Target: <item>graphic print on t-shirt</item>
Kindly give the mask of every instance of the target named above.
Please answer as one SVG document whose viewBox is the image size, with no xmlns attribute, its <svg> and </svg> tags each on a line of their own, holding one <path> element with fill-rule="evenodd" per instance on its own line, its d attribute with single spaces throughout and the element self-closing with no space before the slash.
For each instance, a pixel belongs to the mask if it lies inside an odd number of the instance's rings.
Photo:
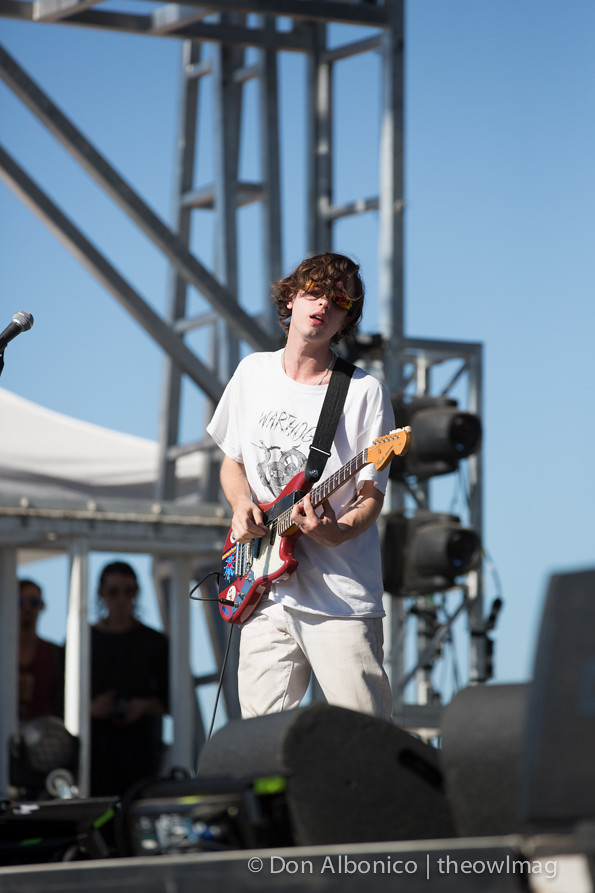
<svg viewBox="0 0 595 893">
<path fill-rule="evenodd" d="M 257 471 L 262 484 L 269 490 L 273 497 L 277 497 L 292 478 L 306 466 L 306 456 L 296 448 L 284 450 L 277 446 L 267 447 L 262 441 L 256 445 L 263 458 L 257 465 Z"/>
<path fill-rule="evenodd" d="M 316 428 L 286 410 L 264 411 L 259 418 L 256 433 L 262 432 L 264 438 L 254 444 L 259 454 L 257 470 L 261 482 L 275 499 L 294 476 L 305 468 L 308 453 Z M 277 441 L 277 435 L 280 441 L 276 444 L 272 443 L 273 438 Z M 284 445 L 279 444 L 284 440 Z"/>
</svg>

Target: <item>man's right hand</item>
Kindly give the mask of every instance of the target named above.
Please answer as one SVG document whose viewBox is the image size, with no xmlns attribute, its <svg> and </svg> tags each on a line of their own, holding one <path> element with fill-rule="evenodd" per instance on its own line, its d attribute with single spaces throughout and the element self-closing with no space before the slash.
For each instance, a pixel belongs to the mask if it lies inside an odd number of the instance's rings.
<svg viewBox="0 0 595 893">
<path fill-rule="evenodd" d="M 233 512 L 231 528 L 235 540 L 239 542 L 248 542 L 253 539 L 264 536 L 267 531 L 262 511 L 252 499 L 252 495 L 243 464 L 224 456 L 221 468 L 221 483 L 224 494 Z"/>
<path fill-rule="evenodd" d="M 264 517 L 260 508 L 250 500 L 237 503 L 233 513 L 231 528 L 234 539 L 239 542 L 248 542 L 253 539 L 264 536 L 268 529 L 264 523 Z"/>
</svg>

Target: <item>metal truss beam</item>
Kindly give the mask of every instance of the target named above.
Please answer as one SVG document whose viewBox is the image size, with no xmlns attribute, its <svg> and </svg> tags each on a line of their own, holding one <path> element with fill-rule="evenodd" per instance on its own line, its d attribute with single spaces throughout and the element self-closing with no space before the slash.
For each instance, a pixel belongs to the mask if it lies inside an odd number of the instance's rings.
<svg viewBox="0 0 595 893">
<path fill-rule="evenodd" d="M 321 22 L 333 22 L 345 24 L 384 26 L 388 24 L 387 6 L 383 4 L 354 2 L 341 2 L 341 0 L 215 0 L 211 4 L 206 4 L 200 0 L 187 0 L 188 5 L 201 7 L 207 10 L 207 14 L 214 15 L 226 12 L 255 13 L 253 14 L 289 18 L 295 20 L 305 20 Z"/>
<path fill-rule="evenodd" d="M 191 7 L 183 7 L 173 4 L 167 4 L 149 15 L 119 12 L 112 10 L 106 11 L 90 6 L 75 4 L 55 12 L 51 8 L 38 15 L 34 3 L 27 0 L 0 0 L 0 17 L 19 19 L 25 21 L 76 26 L 119 33 L 140 34 L 145 36 L 190 39 L 200 42 L 233 45 L 244 47 L 257 47 L 294 52 L 308 52 L 309 40 L 305 35 L 291 31 L 283 31 L 268 33 L 261 29 L 243 26 L 223 26 L 218 23 L 203 23 L 204 13 Z"/>
<path fill-rule="evenodd" d="M 71 154 L 168 258 L 186 279 L 213 304 L 229 326 L 248 342 L 255 349 L 271 349 L 274 345 L 261 326 L 240 308 L 232 295 L 187 249 L 176 234 L 165 224 L 37 85 L 0 45 L 0 74 L 7 84 Z M 215 388 L 220 393 L 220 385 Z"/>
<path fill-rule="evenodd" d="M 292 51 L 306 51 L 308 47 L 298 29 L 270 33 L 258 28 L 233 25 L 221 26 L 219 22 L 199 24 L 205 19 L 227 13 L 254 14 L 261 16 L 290 19 L 296 22 L 337 22 L 342 24 L 385 27 L 389 24 L 389 4 L 330 2 L 323 0 L 254 0 L 250 2 L 236 2 L 232 0 L 218 0 L 210 4 L 189 0 L 184 4 L 156 4 L 155 11 L 148 13 L 134 13 L 119 11 L 113 3 L 103 9 L 99 0 L 0 0 L 0 16 L 15 18 L 33 22 L 55 22 L 162 36 L 190 37 L 196 40 L 229 43 L 239 43 L 245 46 L 265 46 Z"/>
<path fill-rule="evenodd" d="M 224 387 L 216 380 L 211 371 L 185 346 L 180 337 L 148 304 L 69 219 L 33 181 L 10 155 L 0 145 L 0 174 L 5 181 L 57 236 L 71 252 L 104 286 L 147 332 L 179 365 L 202 390 L 215 400 L 221 396 Z"/>
</svg>

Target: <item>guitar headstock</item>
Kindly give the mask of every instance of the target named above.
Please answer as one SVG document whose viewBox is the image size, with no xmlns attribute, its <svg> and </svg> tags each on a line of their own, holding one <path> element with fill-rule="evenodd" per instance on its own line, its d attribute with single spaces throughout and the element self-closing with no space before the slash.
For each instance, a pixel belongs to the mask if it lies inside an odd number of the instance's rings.
<svg viewBox="0 0 595 893">
<path fill-rule="evenodd" d="M 368 461 L 374 464 L 377 470 L 383 470 L 395 456 L 400 456 L 405 454 L 408 450 L 411 438 L 411 428 L 408 426 L 403 428 L 395 429 L 388 434 L 375 439 L 370 447 L 368 447 Z"/>
</svg>

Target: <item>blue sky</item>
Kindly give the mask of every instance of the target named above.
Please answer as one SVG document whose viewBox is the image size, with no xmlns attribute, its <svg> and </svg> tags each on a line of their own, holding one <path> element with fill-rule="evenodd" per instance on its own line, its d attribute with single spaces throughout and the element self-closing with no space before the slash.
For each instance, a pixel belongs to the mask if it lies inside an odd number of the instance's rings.
<svg viewBox="0 0 595 893">
<path fill-rule="evenodd" d="M 549 574 L 594 565 L 592 456 L 595 431 L 590 398 L 594 373 L 595 174 L 594 165 L 595 6 L 588 0 L 408 0 L 406 30 L 405 223 L 405 332 L 408 336 L 483 342 L 485 351 L 484 419 L 485 543 L 500 579 L 505 606 L 496 631 L 496 682 L 528 679 Z M 6 325 L 17 309 L 29 310 L 36 316 L 34 329 L 7 349 L 2 386 L 44 406 L 112 428 L 154 439 L 157 435 L 162 359 L 153 343 L 8 188 L 0 183 L 0 304 Z M 28 24 L 0 21 L 1 43 L 162 216 L 170 220 L 180 44 L 174 41 L 88 32 L 71 27 Z M 72 217 L 158 311 L 165 313 L 167 267 L 157 253 L 0 82 L 1 142 Z M 338 118 L 354 116 L 353 137 L 341 146 L 336 181 L 338 199 L 376 193 L 376 162 L 367 148 L 378 127 L 378 61 L 372 56 L 362 69 L 349 62 L 338 76 Z M 284 219 L 284 267 L 289 268 L 306 251 L 303 128 L 303 60 L 287 55 L 282 61 L 283 187 L 289 202 Z M 364 331 L 376 331 L 377 224 L 372 214 L 341 224 L 336 247 L 360 258 L 369 291 Z M 252 309 L 265 293 L 248 234 L 254 219 L 246 212 L 241 229 L 242 302 Z M 192 440 L 202 433 L 201 401 L 190 390 L 185 398 L 183 435 Z M 53 615 L 45 617 L 43 631 L 58 638 L 64 603 L 56 593 Z M 208 257 L 211 234 L 207 222 L 198 222 L 194 238 Z M 213 157 L 206 151 L 200 161 L 203 182 L 212 176 Z M 54 570 L 43 565 L 36 575 L 58 589 Z M 250 176 L 254 162 L 248 153 L 244 168 Z M 105 558 L 93 558 L 92 573 Z"/>
</svg>

